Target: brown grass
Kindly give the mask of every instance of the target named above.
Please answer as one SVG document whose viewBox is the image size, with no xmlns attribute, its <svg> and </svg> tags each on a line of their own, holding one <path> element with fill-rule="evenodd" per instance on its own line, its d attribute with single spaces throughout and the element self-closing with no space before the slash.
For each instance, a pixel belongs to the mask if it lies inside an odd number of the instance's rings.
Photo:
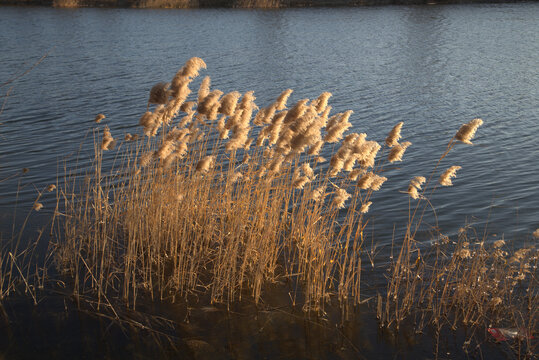
<svg viewBox="0 0 539 360">
<path fill-rule="evenodd" d="M 108 128 L 97 130 L 94 167 L 82 185 L 69 181 L 63 191 L 66 210 L 65 237 L 60 244 L 58 257 L 61 268 L 75 276 L 76 292 L 96 291 L 100 300 L 112 295 L 121 297 L 134 308 L 139 292 L 146 291 L 159 299 L 172 299 L 203 290 L 216 302 L 229 302 L 240 298 L 247 289 L 258 302 L 264 283 L 286 279 L 295 285 L 291 295 L 292 303 L 301 298 L 305 309 L 322 310 L 330 296 L 336 296 L 340 302 L 356 304 L 360 302 L 361 257 L 366 213 L 377 204 L 370 200 L 387 178 L 378 175 L 374 164 L 381 147 L 376 141 L 367 141 L 364 134 L 349 134 L 331 160 L 330 168 L 322 167 L 318 154 L 326 141 L 337 142 L 349 126 L 350 111 L 330 117 L 327 102 L 331 94 L 325 93 L 312 101 L 304 98 L 287 111 L 284 104 L 291 91 L 287 90 L 271 105 L 257 113 L 252 91 L 241 96 L 236 92 L 225 94 L 209 87 L 209 78 L 205 80 L 194 104 L 184 106 L 190 93 L 189 85 L 205 65 L 202 60 L 192 59 L 176 74 L 169 89 L 159 83 L 150 96 L 150 103 L 159 103 L 141 118 L 142 132 L 147 136 L 118 144 L 115 164 L 109 172 L 103 173 L 103 156 L 113 138 Z M 371 176 L 369 183 L 353 181 L 348 175 L 353 171 Z M 162 91 L 167 91 L 167 102 L 163 101 Z M 253 115 L 259 125 L 253 126 Z"/>
<path fill-rule="evenodd" d="M 381 143 L 367 139 L 367 134 L 346 133 L 352 111 L 330 115 L 329 93 L 286 106 L 291 90 L 284 91 L 273 104 L 259 110 L 253 92 L 225 94 L 211 87 L 208 77 L 196 95 L 188 88 L 206 65 L 201 59 L 193 58 L 167 83 L 158 83 L 151 92 L 147 111 L 140 119 L 140 134 L 128 134 L 116 145 L 113 163 L 103 161 L 104 154 L 111 149 L 112 135 L 107 127 L 95 129 L 95 156 L 93 166 L 82 181 L 68 177 L 61 192 L 65 216 L 62 235 L 56 247 L 56 257 L 59 269 L 72 276 L 75 295 L 95 294 L 100 304 L 110 305 L 116 297 L 134 309 L 142 293 L 154 299 L 176 301 L 193 294 L 209 296 L 211 302 L 231 303 L 248 294 L 257 302 L 262 298 L 264 284 L 280 282 L 288 285 L 291 304 L 302 306 L 305 311 L 321 311 L 334 299 L 344 308 L 361 303 L 362 259 L 368 252 L 364 245 L 369 210 L 376 207 L 374 195 L 388 178 L 380 175 L 393 161 L 400 161 L 410 142 L 400 142 L 403 123 L 398 123 Z M 467 226 L 453 243 L 438 233 L 439 241 L 429 250 L 415 240 L 432 195 L 442 185 L 449 185 L 457 165 L 441 175 L 438 167 L 458 141 L 470 144 L 480 122 L 476 119 L 462 127 L 449 142 L 429 177 L 415 176 L 408 187 L 409 217 L 406 233 L 395 236 L 398 255 L 391 264 L 386 293 L 378 296 L 377 311 L 381 326 L 396 327 L 406 318 L 415 318 L 418 330 L 427 325 L 501 325 L 535 330 L 537 315 L 537 250 L 532 248 L 508 255 L 499 242 L 492 251 L 489 238 L 472 237 Z M 335 148 L 328 164 L 317 154 Z"/>
<path fill-rule="evenodd" d="M 80 3 L 79 0 L 53 0 L 52 5 L 53 7 L 58 8 L 75 8 L 80 7 Z"/>
</svg>

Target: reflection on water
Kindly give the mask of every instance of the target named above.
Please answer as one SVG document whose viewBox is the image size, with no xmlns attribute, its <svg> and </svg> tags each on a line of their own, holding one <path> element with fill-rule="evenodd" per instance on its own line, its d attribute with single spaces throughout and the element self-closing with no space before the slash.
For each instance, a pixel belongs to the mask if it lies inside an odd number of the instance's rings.
<svg viewBox="0 0 539 360">
<path fill-rule="evenodd" d="M 221 306 L 201 306 L 181 304 L 155 305 L 151 307 L 140 307 L 135 311 L 117 308 L 119 319 L 102 307 L 100 312 L 95 311 L 97 305 L 82 301 L 77 305 L 73 299 L 43 294 L 37 306 L 19 301 L 4 301 L 4 311 L 0 312 L 0 330 L 4 336 L 0 337 L 0 356 L 11 359 L 48 358 L 72 358 L 99 359 L 103 358 L 172 359 L 239 359 L 419 359 L 432 358 L 437 352 L 440 359 L 464 358 L 471 355 L 492 359 L 512 358 L 499 349 L 504 345 L 485 342 L 484 334 L 461 329 L 455 332 L 447 328 L 437 335 L 427 328 L 423 334 L 415 333 L 411 324 L 404 324 L 398 332 L 387 329 L 379 329 L 376 319 L 366 305 L 356 309 L 350 319 L 342 322 L 338 310 L 328 307 L 323 315 L 309 315 L 288 305 L 276 306 L 271 302 L 257 305 L 247 301 L 236 303 L 228 310 Z M 466 348 L 461 347 L 467 339 L 471 345 Z M 167 312 L 167 320 L 159 315 Z M 475 348 L 480 343 L 481 349 Z"/>
</svg>

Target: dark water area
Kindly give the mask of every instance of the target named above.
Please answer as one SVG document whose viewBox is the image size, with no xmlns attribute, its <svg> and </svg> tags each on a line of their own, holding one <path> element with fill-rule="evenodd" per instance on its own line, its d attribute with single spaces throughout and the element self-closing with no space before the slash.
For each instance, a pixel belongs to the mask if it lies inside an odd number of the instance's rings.
<svg viewBox="0 0 539 360">
<path fill-rule="evenodd" d="M 402 233 L 408 216 L 407 184 L 413 176 L 429 175 L 449 140 L 462 124 L 478 116 L 484 120 L 472 146 L 458 144 L 440 166 L 462 165 L 452 188 L 438 189 L 431 200 L 438 216 L 428 213 L 425 221 L 451 237 L 469 221 L 489 230 L 488 242 L 502 238 L 514 240 L 515 248 L 535 243 L 530 234 L 539 227 L 539 152 L 536 141 L 539 125 L 539 3 L 530 3 L 268 10 L 167 10 L 0 8 L 0 84 L 29 68 L 46 53 L 47 57 L 28 74 L 14 81 L 0 118 L 0 230 L 3 239 L 11 237 L 13 221 L 21 225 L 40 190 L 62 179 L 64 163 L 82 173 L 92 157 L 94 115 L 103 112 L 114 136 L 140 131 L 136 123 L 145 109 L 149 90 L 158 81 L 167 81 L 192 56 L 202 57 L 209 67 L 201 73 L 212 77 L 212 87 L 225 91 L 254 91 L 260 108 L 269 104 L 286 88 L 295 90 L 288 104 L 329 90 L 334 113 L 353 109 L 351 131 L 368 133 L 368 139 L 383 141 L 392 126 L 403 120 L 403 139 L 413 142 L 400 165 L 386 169 L 388 180 L 372 200 L 369 232 L 381 255 L 387 254 L 395 234 Z M 228 358 L 432 358 L 434 346 L 430 337 L 407 337 L 406 330 L 397 335 L 379 334 L 372 312 L 363 321 L 359 315 L 345 332 L 320 319 L 322 325 L 306 326 L 312 321 L 289 309 L 254 309 L 251 304 L 233 312 L 195 309 L 190 329 L 163 330 L 185 348 L 186 358 L 197 357 L 189 342 Z M 135 344 L 125 339 L 150 335 L 118 328 L 106 319 L 76 311 L 72 302 L 51 296 L 37 308 L 16 301 L 5 305 L 11 338 L 0 343 L 8 358 L 32 358 L 44 351 L 47 357 L 84 357 L 80 349 L 88 349 L 87 359 L 112 351 L 109 357 L 122 357 L 118 349 L 150 358 L 149 344 Z M 45 207 L 30 219 L 24 236 L 30 238 L 49 223 L 56 203 L 55 195 L 45 194 L 41 200 Z M 443 358 L 464 358 L 461 345 L 467 336 L 448 333 Z M 61 352 L 60 345 L 47 353 L 46 347 L 67 332 L 75 335 Z M 482 358 L 506 357 L 500 345 L 486 344 Z M 177 323 L 185 324 L 186 309 L 174 309 Z M 365 280 L 374 287 L 383 282 L 383 272 Z M 109 350 L 101 341 L 113 338 L 123 345 Z M 52 335 L 50 341 L 41 341 L 43 332 Z M 20 325 L 36 321 L 36 328 Z M 30 170 L 21 176 L 21 168 Z"/>
<path fill-rule="evenodd" d="M 411 322 L 402 323 L 399 331 L 380 327 L 367 304 L 360 306 L 343 319 L 335 307 L 328 307 L 324 314 L 307 314 L 299 307 L 291 307 L 285 298 L 275 299 L 283 294 L 278 288 L 266 303 L 255 304 L 248 299 L 234 303 L 229 307 L 220 305 L 198 306 L 194 303 L 162 304 L 147 302 L 135 311 L 117 308 L 119 319 L 102 304 L 98 311 L 96 303 L 76 302 L 73 297 L 52 293 L 41 293 L 39 303 L 35 306 L 30 300 L 10 299 L 4 300 L 0 315 L 0 355 L 7 359 L 32 359 L 39 358 L 70 359 L 74 358 L 95 359 L 230 359 L 448 359 L 480 358 L 491 359 L 519 359 L 514 342 L 496 343 L 490 340 L 484 329 L 459 328 L 455 331 L 446 326 L 439 333 L 428 327 L 418 333 Z"/>
</svg>

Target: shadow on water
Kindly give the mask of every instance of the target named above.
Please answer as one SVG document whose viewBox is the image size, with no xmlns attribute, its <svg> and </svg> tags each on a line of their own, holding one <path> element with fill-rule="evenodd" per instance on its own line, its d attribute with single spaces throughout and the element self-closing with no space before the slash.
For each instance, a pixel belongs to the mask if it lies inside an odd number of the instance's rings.
<svg viewBox="0 0 539 360">
<path fill-rule="evenodd" d="M 439 334 L 429 328 L 424 334 L 415 333 L 411 324 L 402 327 L 399 332 L 379 328 L 373 311 L 366 304 L 353 312 L 349 319 L 341 323 L 339 311 L 330 308 L 323 316 L 310 315 L 288 306 L 255 305 L 247 301 L 239 302 L 227 310 L 221 306 L 189 306 L 185 304 L 168 304 L 157 310 L 155 305 L 142 306 L 136 311 L 125 310 L 118 312 L 121 320 L 115 319 L 113 314 L 103 309 L 97 312 L 95 304 L 80 302 L 78 307 L 75 299 L 55 294 L 42 295 L 39 305 L 35 306 L 24 299 L 14 299 L 4 302 L 0 323 L 0 356 L 9 359 L 52 358 L 58 359 L 79 358 L 91 359 L 114 358 L 150 359 L 161 358 L 206 359 L 431 359 L 481 358 L 490 359 L 508 359 L 517 358 L 508 344 L 490 342 L 485 331 L 461 329 L 454 331 L 444 329 Z M 171 320 L 151 314 L 168 310 Z"/>
</svg>

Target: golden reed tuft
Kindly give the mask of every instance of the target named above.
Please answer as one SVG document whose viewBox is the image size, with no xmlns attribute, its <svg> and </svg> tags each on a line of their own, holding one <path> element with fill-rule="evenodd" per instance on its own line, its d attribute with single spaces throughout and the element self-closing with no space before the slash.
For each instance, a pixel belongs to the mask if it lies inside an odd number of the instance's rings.
<svg viewBox="0 0 539 360">
<path fill-rule="evenodd" d="M 476 118 L 467 123 L 462 125 L 458 131 L 455 136 L 455 139 L 464 143 L 468 144 L 472 144 L 471 140 L 474 136 L 479 126 L 483 124 L 482 120 L 478 118 Z"/>
<path fill-rule="evenodd" d="M 402 161 L 402 156 L 403 158 L 404 153 L 409 146 L 411 146 L 411 142 L 407 141 L 400 144 L 394 145 L 393 146 L 388 156 L 388 159 L 390 163 L 392 163 L 398 161 Z"/>
<path fill-rule="evenodd" d="M 418 199 L 420 196 L 418 190 L 420 190 L 424 182 L 425 184 L 426 178 L 422 176 L 418 176 L 413 178 L 410 182 L 407 192 L 411 198 L 412 197 L 414 199 Z"/>
<path fill-rule="evenodd" d="M 104 119 L 107 117 L 103 114 L 101 113 L 97 115 L 94 120 L 95 123 L 99 123 Z"/>
<path fill-rule="evenodd" d="M 43 204 L 38 202 L 36 202 L 35 204 L 34 202 L 33 209 L 33 210 L 38 211 L 39 211 L 43 208 Z"/>
<path fill-rule="evenodd" d="M 451 186 L 453 185 L 451 179 L 452 178 L 456 176 L 456 172 L 461 169 L 461 166 L 452 166 L 444 172 L 441 176 L 439 180 L 440 185 L 445 186 Z"/>
<path fill-rule="evenodd" d="M 115 144 L 115 140 L 114 140 L 108 127 L 105 127 L 103 133 L 103 137 L 101 145 L 101 150 L 111 150 L 114 148 Z"/>
<path fill-rule="evenodd" d="M 169 94 L 168 90 L 170 86 L 170 83 L 161 82 L 156 84 L 151 88 L 148 103 L 151 104 L 166 104 L 168 100 Z"/>
<path fill-rule="evenodd" d="M 396 124 L 390 132 L 388 136 L 385 141 L 385 144 L 390 148 L 395 146 L 398 145 L 398 141 L 401 137 L 401 130 L 404 123 L 405 122 L 398 122 L 400 123 Z"/>
</svg>

